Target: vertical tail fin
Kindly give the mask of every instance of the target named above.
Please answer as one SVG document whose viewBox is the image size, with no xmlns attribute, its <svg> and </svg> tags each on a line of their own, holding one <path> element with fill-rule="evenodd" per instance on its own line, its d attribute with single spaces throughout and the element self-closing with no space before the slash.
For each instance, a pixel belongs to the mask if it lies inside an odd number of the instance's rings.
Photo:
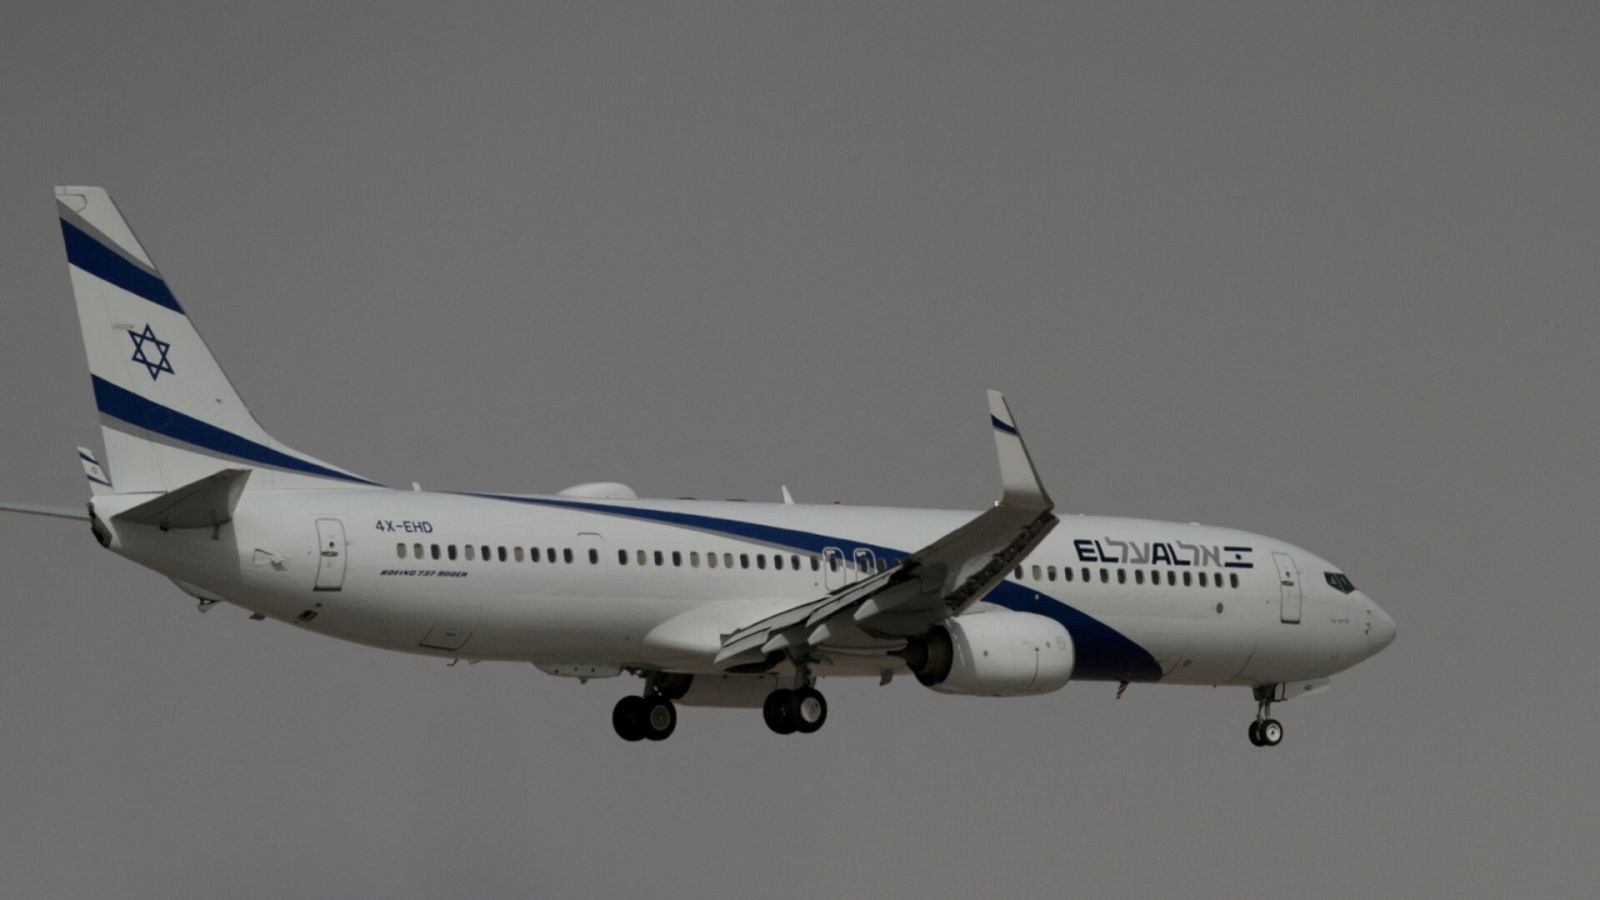
<svg viewBox="0 0 1600 900">
<path fill-rule="evenodd" d="M 278 487 L 326 487 L 331 482 L 370 484 L 367 480 L 299 452 L 275 440 L 255 421 L 152 261 L 104 189 L 96 187 L 57 187 L 55 192 L 74 294 L 102 428 L 110 479 L 118 493 L 166 492 L 223 470 L 245 467 L 262 473 L 251 484 Z"/>
</svg>

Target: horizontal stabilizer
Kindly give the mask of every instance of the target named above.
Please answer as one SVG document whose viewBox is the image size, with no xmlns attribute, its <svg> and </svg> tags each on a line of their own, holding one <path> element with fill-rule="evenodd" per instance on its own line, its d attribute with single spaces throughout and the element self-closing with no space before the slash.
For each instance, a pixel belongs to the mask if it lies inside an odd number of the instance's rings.
<svg viewBox="0 0 1600 900">
<path fill-rule="evenodd" d="M 4 501 L 0 501 L 0 512 L 11 512 L 88 521 L 89 515 L 85 508 L 80 506 L 67 506 Z"/>
<path fill-rule="evenodd" d="M 230 521 L 251 469 L 226 469 L 158 496 L 117 515 L 116 520 L 157 526 L 163 529 L 213 527 Z"/>
</svg>

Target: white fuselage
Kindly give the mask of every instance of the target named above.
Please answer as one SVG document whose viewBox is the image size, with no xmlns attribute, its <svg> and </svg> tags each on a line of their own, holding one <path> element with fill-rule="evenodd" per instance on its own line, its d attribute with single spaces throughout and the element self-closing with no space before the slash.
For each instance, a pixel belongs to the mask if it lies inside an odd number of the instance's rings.
<svg viewBox="0 0 1600 900">
<path fill-rule="evenodd" d="M 111 549 L 174 579 L 201 599 L 223 600 L 314 632 L 387 649 L 475 660 L 521 660 L 552 666 L 606 665 L 675 672 L 712 673 L 722 637 L 770 614 L 812 600 L 939 538 L 973 517 L 970 512 L 819 505 L 472 495 L 358 488 L 345 490 L 245 490 L 231 521 L 216 528 L 170 529 L 112 521 L 114 514 L 148 497 L 109 494 L 95 499 L 97 527 L 110 533 Z M 1322 678 L 1369 658 L 1393 639 L 1393 621 L 1360 591 L 1338 589 L 1338 568 L 1301 548 L 1259 535 L 1217 527 L 1091 516 L 1067 517 L 983 603 L 1045 615 L 1065 625 L 1077 650 L 1074 679 L 1256 685 Z M 841 648 L 816 668 L 823 675 L 877 674 L 901 666 L 895 658 Z"/>
</svg>

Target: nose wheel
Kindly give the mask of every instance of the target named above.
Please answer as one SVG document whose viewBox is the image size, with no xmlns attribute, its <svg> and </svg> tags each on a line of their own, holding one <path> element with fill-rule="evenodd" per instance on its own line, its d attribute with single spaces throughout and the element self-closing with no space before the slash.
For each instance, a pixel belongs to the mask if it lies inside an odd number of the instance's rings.
<svg viewBox="0 0 1600 900">
<path fill-rule="evenodd" d="M 1252 745 L 1259 747 L 1276 747 L 1282 742 L 1284 733 L 1282 724 L 1277 720 L 1270 717 L 1270 708 L 1276 685 L 1256 686 L 1254 693 L 1258 703 L 1256 719 L 1249 725 L 1248 736 Z"/>
</svg>

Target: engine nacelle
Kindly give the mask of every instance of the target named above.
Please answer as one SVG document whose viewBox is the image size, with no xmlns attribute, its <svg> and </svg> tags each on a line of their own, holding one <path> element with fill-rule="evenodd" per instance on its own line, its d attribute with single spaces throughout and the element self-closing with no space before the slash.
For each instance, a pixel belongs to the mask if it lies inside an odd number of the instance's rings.
<svg viewBox="0 0 1600 900">
<path fill-rule="evenodd" d="M 921 684 L 944 693 L 986 696 L 1019 696 L 1049 693 L 1066 685 L 1074 668 L 1075 656 L 1071 636 L 1059 622 L 1037 614 L 1009 611 L 997 611 L 946 619 L 921 638 L 911 640 L 902 655 Z"/>
</svg>

